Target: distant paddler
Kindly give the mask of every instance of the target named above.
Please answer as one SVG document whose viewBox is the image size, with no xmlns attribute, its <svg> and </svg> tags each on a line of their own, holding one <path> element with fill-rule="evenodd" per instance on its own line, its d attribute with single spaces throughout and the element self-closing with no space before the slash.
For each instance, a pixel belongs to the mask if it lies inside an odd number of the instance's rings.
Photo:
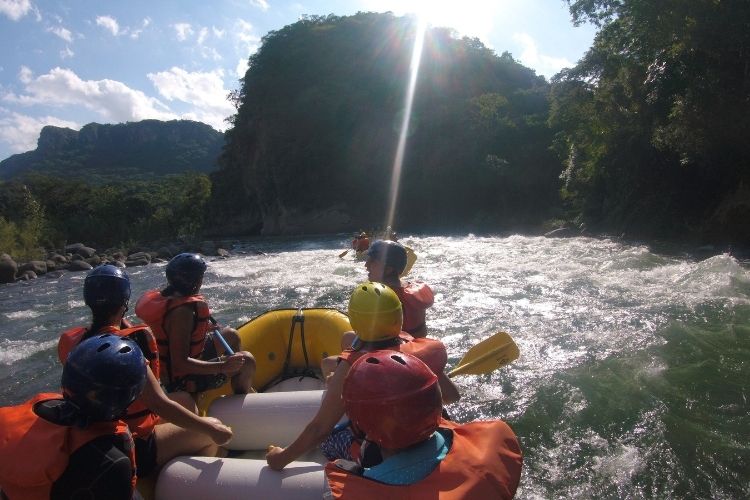
<svg viewBox="0 0 750 500">
<path fill-rule="evenodd" d="M 370 241 L 368 236 L 366 232 L 360 231 L 354 238 L 351 243 L 352 249 L 359 253 L 362 252 L 367 251 L 370 245 Z"/>
</svg>

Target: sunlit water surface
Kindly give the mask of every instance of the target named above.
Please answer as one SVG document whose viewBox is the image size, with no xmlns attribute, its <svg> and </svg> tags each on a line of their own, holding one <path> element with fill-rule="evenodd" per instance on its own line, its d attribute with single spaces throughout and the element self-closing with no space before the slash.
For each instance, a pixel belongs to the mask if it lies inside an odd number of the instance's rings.
<svg viewBox="0 0 750 500">
<path fill-rule="evenodd" d="M 701 260 L 655 253 L 645 246 L 633 246 L 605 239 L 550 239 L 515 236 L 503 238 L 410 236 L 402 239 L 419 257 L 411 275 L 432 285 L 437 299 L 428 316 L 429 333 L 446 343 L 452 365 L 476 342 L 502 329 L 511 333 L 520 347 L 522 357 L 513 364 L 489 375 L 457 377 L 464 398 L 449 409 L 459 420 L 502 418 L 509 422 L 520 438 L 526 461 L 518 498 L 747 498 L 750 494 L 750 362 L 750 273 L 746 265 L 725 254 Z M 232 259 L 211 262 L 202 288 L 220 322 L 237 326 L 268 309 L 283 307 L 334 307 L 345 310 L 349 291 L 367 277 L 362 262 L 336 257 L 349 243 L 344 235 L 304 240 L 265 240 L 236 246 Z M 56 338 L 67 326 L 87 324 L 88 313 L 81 296 L 84 273 L 67 273 L 57 277 L 46 276 L 34 281 L 0 286 L 0 404 L 17 403 L 42 390 L 54 390 L 61 371 L 55 355 Z M 129 269 L 136 298 L 147 289 L 163 286 L 164 264 Z"/>
</svg>

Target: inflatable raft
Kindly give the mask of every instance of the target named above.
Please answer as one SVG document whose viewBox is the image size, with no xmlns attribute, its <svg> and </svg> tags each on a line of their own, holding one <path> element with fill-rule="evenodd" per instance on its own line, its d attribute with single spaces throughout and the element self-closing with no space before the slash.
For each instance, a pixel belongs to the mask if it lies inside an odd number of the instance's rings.
<svg viewBox="0 0 750 500">
<path fill-rule="evenodd" d="M 325 459 L 317 450 L 288 465 L 283 471 L 274 471 L 267 467 L 264 455 L 269 444 L 285 446 L 291 443 L 317 412 L 323 395 L 324 382 L 320 377 L 319 367 L 322 358 L 340 353 L 340 340 L 343 333 L 352 329 L 347 316 L 338 310 L 320 308 L 316 309 L 282 309 L 266 312 L 238 328 L 243 350 L 251 351 L 256 358 L 257 368 L 253 386 L 259 393 L 240 396 L 229 395 L 229 386 L 200 394 L 196 399 L 201 413 L 218 418 L 231 427 L 235 435 L 226 447 L 232 451 L 233 458 L 179 457 L 168 463 L 159 474 L 155 489 L 155 498 L 184 500 L 214 498 L 225 500 L 237 498 L 292 499 L 322 498 L 325 484 L 323 469 Z"/>
</svg>

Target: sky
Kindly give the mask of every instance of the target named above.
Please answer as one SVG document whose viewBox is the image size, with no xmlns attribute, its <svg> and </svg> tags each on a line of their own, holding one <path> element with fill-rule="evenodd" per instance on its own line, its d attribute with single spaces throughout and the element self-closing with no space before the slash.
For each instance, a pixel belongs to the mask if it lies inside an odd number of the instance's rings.
<svg viewBox="0 0 750 500">
<path fill-rule="evenodd" d="M 119 123 L 149 119 L 189 119 L 204 122 L 223 132 L 227 127 L 226 119 L 236 111 L 227 99 L 228 92 L 238 89 L 250 55 L 259 49 L 263 35 L 298 21 L 302 15 L 350 15 L 359 11 L 419 14 L 432 26 L 445 26 L 455 29 L 458 35 L 476 37 L 499 54 L 508 50 L 514 58 L 549 79 L 562 68 L 573 66 L 591 46 L 595 32 L 592 26 L 573 27 L 565 0 L 277 0 L 139 0 L 117 1 L 87 0 L 0 0 L 0 158 L 35 149 L 41 127 L 49 125 L 79 129 L 87 123 Z"/>
</svg>

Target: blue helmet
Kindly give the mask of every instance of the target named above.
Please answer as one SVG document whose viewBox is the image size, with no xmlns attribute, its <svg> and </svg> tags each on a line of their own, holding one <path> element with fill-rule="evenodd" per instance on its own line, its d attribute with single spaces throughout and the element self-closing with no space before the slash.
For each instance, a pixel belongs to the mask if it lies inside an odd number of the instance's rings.
<svg viewBox="0 0 750 500">
<path fill-rule="evenodd" d="M 181 253 L 171 259 L 166 268 L 166 277 L 169 284 L 177 291 L 185 295 L 190 295 L 196 293 L 200 287 L 201 281 L 208 265 L 200 255 L 192 253 Z"/>
<path fill-rule="evenodd" d="M 119 268 L 112 265 L 107 264 L 96 267 L 88 273 L 84 283 L 84 300 L 87 306 L 93 309 L 102 306 L 114 306 L 127 305 L 131 294 L 130 280 L 126 272 Z"/>
<path fill-rule="evenodd" d="M 396 270 L 397 274 L 401 274 L 405 269 L 407 262 L 407 254 L 405 249 L 400 243 L 389 240 L 378 240 L 371 244 L 368 250 L 368 258 L 382 259 L 385 265 L 392 267 Z"/>
<path fill-rule="evenodd" d="M 71 351 L 63 368 L 61 384 L 65 399 L 75 404 L 90 421 L 108 421 L 115 420 L 122 416 L 133 401 L 139 397 L 145 385 L 147 377 L 145 360 L 141 350 L 135 342 L 112 334 L 101 334 L 84 340 Z"/>
</svg>

